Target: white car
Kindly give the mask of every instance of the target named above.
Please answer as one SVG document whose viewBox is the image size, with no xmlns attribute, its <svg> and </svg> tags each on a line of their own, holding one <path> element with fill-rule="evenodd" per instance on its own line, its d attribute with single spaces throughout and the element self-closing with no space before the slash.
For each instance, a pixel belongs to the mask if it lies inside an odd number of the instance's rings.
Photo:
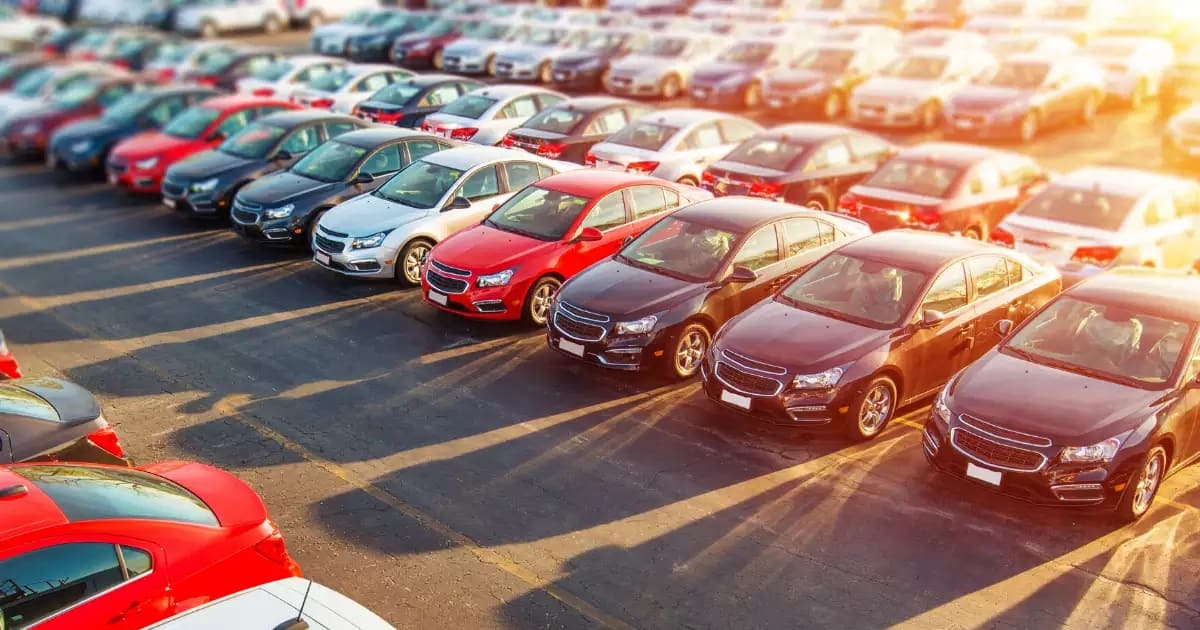
<svg viewBox="0 0 1200 630">
<path fill-rule="evenodd" d="M 942 28 L 927 28 L 912 32 L 904 36 L 900 42 L 900 48 L 905 51 L 912 50 L 938 50 L 985 49 L 987 45 L 987 38 L 982 34 L 973 32 Z"/>
<path fill-rule="evenodd" d="M 34 15 L 17 12 L 10 7 L 0 7 L 0 43 L 11 45 L 31 45 L 41 43 L 45 38 L 61 29 L 63 24 L 56 18 L 40 15 Z"/>
<path fill-rule="evenodd" d="M 108 64 L 78 63 L 44 66 L 25 75 L 14 84 L 11 90 L 0 94 L 0 132 L 7 125 L 9 120 L 45 108 L 55 95 L 61 94 L 97 77 L 123 74 L 124 72 Z"/>
<path fill-rule="evenodd" d="M 972 12 L 962 26 L 961 30 L 985 34 L 1017 33 L 1023 31 L 1028 21 L 1036 16 L 1043 15 L 1051 9 L 1057 0 L 995 0 Z"/>
<path fill-rule="evenodd" d="M 379 0 L 286 0 L 290 19 L 294 22 L 305 23 L 312 27 L 320 26 L 330 21 L 339 19 L 358 11 L 376 9 L 380 8 L 382 4 Z"/>
<path fill-rule="evenodd" d="M 763 128 L 755 122 L 732 114 L 700 109 L 667 109 L 647 114 L 634 120 L 603 142 L 592 147 L 586 158 L 586 165 L 599 169 L 618 170 L 649 175 L 684 184 L 698 186 L 704 170 L 711 164 L 721 159 L 745 140 L 761 132 Z"/>
<path fill-rule="evenodd" d="M 411 77 L 413 73 L 390 65 L 380 64 L 352 64 L 335 68 L 293 91 L 291 100 L 305 106 L 330 110 L 339 113 L 350 114 L 355 106 L 391 83 Z"/>
<path fill-rule="evenodd" d="M 465 146 L 433 153 L 411 163 L 374 191 L 356 197 L 334 207 L 318 219 L 312 245 L 315 264 L 348 276 L 397 280 L 410 285 L 419 284 L 422 264 L 434 245 L 457 231 L 480 222 L 498 205 L 529 184 L 548 176 L 581 167 L 506 148 Z"/>
<path fill-rule="evenodd" d="M 1074 55 L 1079 49 L 1078 43 L 1066 36 L 1060 35 L 1033 33 L 996 33 L 987 36 L 987 49 L 999 60 L 1019 55 L 1029 55 L 1052 58 Z"/>
<path fill-rule="evenodd" d="M 1133 109 L 1140 108 L 1147 99 L 1157 95 L 1162 77 L 1174 60 L 1174 48 L 1166 41 L 1150 37 L 1120 36 L 1107 36 L 1094 39 L 1080 49 L 1079 54 L 1095 62 L 1104 68 L 1107 94 L 1128 103 Z"/>
<path fill-rule="evenodd" d="M 500 79 L 513 81 L 522 80 L 535 80 L 545 84 L 551 81 L 551 68 L 554 58 L 560 53 L 579 48 L 595 30 L 591 28 L 571 28 L 545 26 L 534 29 L 525 39 L 523 43 L 509 48 L 496 55 L 493 75 Z"/>
<path fill-rule="evenodd" d="M 299 88 L 335 70 L 345 66 L 346 62 L 342 59 L 316 55 L 299 55 L 275 61 L 258 72 L 236 81 L 236 91 L 243 94 L 290 99 Z"/>
<path fill-rule="evenodd" d="M 803 0 L 792 14 L 791 19 L 795 21 L 830 27 L 843 25 L 857 4 L 856 0 Z"/>
<path fill-rule="evenodd" d="M 211 39 L 230 32 L 249 31 L 260 31 L 270 34 L 278 33 L 289 24 L 290 17 L 283 2 L 279 0 L 199 0 L 182 6 L 176 16 L 175 29 L 181 33 L 200 36 Z"/>
<path fill-rule="evenodd" d="M 502 84 L 483 87 L 463 95 L 429 116 L 422 123 L 422 130 L 452 139 L 486 145 L 498 145 L 508 132 L 520 126 L 536 113 L 567 98 L 564 94 L 542 88 L 521 85 Z"/>
<path fill-rule="evenodd" d="M 333 590 L 304 578 L 294 577 L 264 584 L 207 603 L 150 626 L 147 630 L 210 630 L 214 628 L 236 628 L 240 630 L 272 630 L 287 626 L 287 621 L 303 620 L 311 630 L 395 630 L 394 627 L 360 604 Z"/>
<path fill-rule="evenodd" d="M 998 65 L 994 57 L 984 49 L 967 48 L 955 50 L 936 49 L 911 51 L 897 58 L 878 74 L 858 86 L 851 94 L 848 106 L 848 117 L 851 122 L 862 125 L 882 127 L 905 127 L 932 130 L 941 123 L 944 104 L 969 83 L 986 79 L 993 73 Z"/>
<path fill-rule="evenodd" d="M 902 33 L 896 29 L 884 26 L 866 24 L 868 25 L 848 25 L 830 29 L 819 32 L 818 39 L 824 42 L 843 44 L 856 47 L 865 45 L 876 46 L 890 51 L 898 48 L 903 37 Z"/>
</svg>

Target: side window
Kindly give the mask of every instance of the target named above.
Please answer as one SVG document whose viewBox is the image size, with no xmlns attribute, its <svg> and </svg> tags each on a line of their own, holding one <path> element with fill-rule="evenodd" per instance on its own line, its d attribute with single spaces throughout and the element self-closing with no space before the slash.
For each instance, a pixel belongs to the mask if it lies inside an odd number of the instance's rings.
<svg viewBox="0 0 1200 630">
<path fill-rule="evenodd" d="M 368 76 L 359 82 L 356 86 L 354 91 L 359 92 L 368 92 L 372 93 L 377 91 L 388 85 L 390 81 L 387 75 L 381 73 Z"/>
<path fill-rule="evenodd" d="M 241 110 L 230 115 L 218 126 L 217 131 L 221 132 L 226 137 L 230 137 L 247 125 L 251 118 L 248 110 Z"/>
<path fill-rule="evenodd" d="M 620 109 L 613 109 L 598 117 L 590 123 L 585 130 L 583 135 L 589 135 L 610 134 L 614 133 L 626 125 L 627 121 L 626 111 Z"/>
<path fill-rule="evenodd" d="M 184 99 L 179 97 L 171 97 L 161 101 L 151 109 L 147 115 L 148 120 L 161 127 L 165 125 L 172 118 L 183 110 L 186 106 Z"/>
<path fill-rule="evenodd" d="M 537 164 L 529 162 L 508 162 L 503 165 L 509 189 L 509 191 L 517 191 L 522 189 L 528 185 L 541 179 L 540 172 Z"/>
<path fill-rule="evenodd" d="M 423 107 L 439 107 L 447 104 L 455 100 L 459 97 L 458 84 L 447 84 L 435 88 L 425 95 L 422 99 L 419 105 Z"/>
<path fill-rule="evenodd" d="M 643 218 L 666 211 L 668 207 L 663 189 L 657 186 L 638 186 L 631 189 L 632 209 L 635 220 Z"/>
<path fill-rule="evenodd" d="M 692 150 L 714 148 L 723 145 L 724 141 L 716 122 L 710 122 L 702 125 L 694 130 L 685 137 L 679 148 L 681 150 Z"/>
<path fill-rule="evenodd" d="M 295 131 L 291 134 L 283 144 L 282 148 L 293 155 L 299 155 L 310 151 L 320 144 L 320 139 L 317 126 L 311 125 Z"/>
<path fill-rule="evenodd" d="M 787 256 L 794 256 L 815 248 L 820 247 L 823 242 L 818 220 L 807 218 L 794 218 L 783 221 L 785 249 Z"/>
<path fill-rule="evenodd" d="M 982 164 L 976 168 L 970 180 L 970 185 L 969 192 L 973 195 L 986 194 L 994 192 L 998 190 L 1002 187 L 1001 178 L 996 168 L 990 164 Z"/>
<path fill-rule="evenodd" d="M 745 266 L 752 270 L 758 270 L 780 261 L 775 225 L 771 225 L 761 229 L 745 241 L 732 263 L 736 266 Z"/>
<path fill-rule="evenodd" d="M 559 103 L 565 100 L 563 97 L 552 94 L 537 94 L 537 100 L 539 104 L 539 109 L 544 109 Z"/>
<path fill-rule="evenodd" d="M 128 85 L 117 85 L 104 89 L 98 97 L 98 103 L 103 107 L 107 107 L 128 94 L 132 91 L 132 87 Z"/>
<path fill-rule="evenodd" d="M 348 132 L 361 128 L 352 122 L 336 121 L 338 122 L 329 122 L 325 123 L 325 127 L 327 138 L 333 138 Z"/>
<path fill-rule="evenodd" d="M 1022 282 L 1025 277 L 1025 270 L 1021 264 L 1010 259 L 1006 260 L 1007 280 L 1007 285 L 1012 286 Z"/>
<path fill-rule="evenodd" d="M 153 563 L 151 555 L 146 551 L 136 548 L 123 545 L 119 545 L 119 551 L 124 561 L 127 574 L 130 579 L 150 572 L 153 567 Z"/>
<path fill-rule="evenodd" d="M 582 227 L 594 227 L 602 231 L 621 226 L 626 223 L 626 215 L 623 191 L 618 191 L 610 194 L 596 203 L 583 222 Z"/>
<path fill-rule="evenodd" d="M 427 140 L 414 140 L 407 143 L 410 162 L 418 160 L 426 156 L 442 150 L 446 147 L 438 142 Z"/>
<path fill-rule="evenodd" d="M 499 183 L 495 166 L 488 166 L 471 175 L 459 188 L 458 196 L 462 196 L 472 201 L 488 198 L 499 194 Z"/>
<path fill-rule="evenodd" d="M 889 145 L 881 139 L 863 135 L 857 135 L 848 137 L 848 142 L 855 159 L 861 161 L 865 161 L 878 160 L 884 158 L 889 153 L 890 149 Z"/>
<path fill-rule="evenodd" d="M 539 175 L 540 175 L 539 179 L 548 177 L 556 173 L 550 167 L 540 164 L 538 166 Z"/>
<path fill-rule="evenodd" d="M 294 76 L 291 81 L 293 83 L 307 83 L 320 77 L 328 73 L 330 69 L 329 65 L 322 64 L 307 67 L 303 69 Z"/>
<path fill-rule="evenodd" d="M 1174 207 L 1167 198 L 1158 198 L 1150 201 L 1146 206 L 1144 214 L 1144 222 L 1146 226 L 1152 227 L 1173 221 L 1177 218 Z"/>
<path fill-rule="evenodd" d="M 967 305 L 967 285 L 962 264 L 956 264 L 943 272 L 934 282 L 928 291 L 921 307 L 921 312 L 932 310 L 948 313 Z"/>
<path fill-rule="evenodd" d="M 818 149 L 809 161 L 807 170 L 819 170 L 843 168 L 850 166 L 852 162 L 850 152 L 845 141 L 838 139 L 828 143 Z"/>
<path fill-rule="evenodd" d="M 502 118 L 508 119 L 513 118 L 527 118 L 538 112 L 538 107 L 535 99 L 531 96 L 525 96 L 514 100 L 508 104 L 501 110 Z"/>
<path fill-rule="evenodd" d="M 668 189 L 663 189 L 666 200 L 666 205 L 668 209 L 672 209 L 680 207 L 682 204 L 681 196 L 676 190 Z"/>
<path fill-rule="evenodd" d="M 269 56 L 255 56 L 246 60 L 241 66 L 238 73 L 240 75 L 246 75 L 257 74 L 273 62 L 273 59 Z"/>
<path fill-rule="evenodd" d="M 835 232 L 835 228 L 831 225 L 823 221 L 817 220 L 818 228 L 820 232 L 822 244 L 828 244 L 834 242 L 839 238 L 846 237 L 843 232 L 839 237 Z"/>
<path fill-rule="evenodd" d="M 32 551 L 0 562 L 0 576 L 4 576 L 4 581 L 0 581 L 0 616 L 9 628 L 24 628 L 118 585 L 128 578 L 122 568 L 116 545 L 104 543 L 65 543 Z"/>
<path fill-rule="evenodd" d="M 980 256 L 969 259 L 967 263 L 974 285 L 977 298 L 984 298 L 1001 291 L 1009 285 L 1009 272 L 1005 258 L 1000 256 Z"/>
<path fill-rule="evenodd" d="M 719 125 L 722 132 L 725 144 L 734 144 L 742 142 L 757 134 L 759 130 L 755 126 L 744 120 L 733 118 L 720 120 Z"/>
<path fill-rule="evenodd" d="M 374 175 L 380 175 L 397 171 L 402 167 L 400 153 L 398 144 L 392 144 L 382 148 L 369 158 L 364 164 L 360 171 Z"/>
</svg>

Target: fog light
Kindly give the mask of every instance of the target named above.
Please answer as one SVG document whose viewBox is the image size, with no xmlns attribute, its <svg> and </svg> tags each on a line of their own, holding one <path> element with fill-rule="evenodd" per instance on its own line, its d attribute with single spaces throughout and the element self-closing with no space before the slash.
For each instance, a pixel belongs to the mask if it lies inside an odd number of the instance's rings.
<svg viewBox="0 0 1200 630">
<path fill-rule="evenodd" d="M 1086 483 L 1082 484 L 1067 484 L 1051 486 L 1051 490 L 1060 501 L 1069 502 L 1098 502 L 1104 500 L 1103 485 L 1096 483 Z"/>
</svg>

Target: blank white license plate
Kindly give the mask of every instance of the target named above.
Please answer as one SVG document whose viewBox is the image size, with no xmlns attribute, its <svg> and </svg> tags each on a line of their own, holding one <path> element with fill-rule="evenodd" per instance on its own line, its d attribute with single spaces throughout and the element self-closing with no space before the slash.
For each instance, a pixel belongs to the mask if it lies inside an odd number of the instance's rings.
<svg viewBox="0 0 1200 630">
<path fill-rule="evenodd" d="M 315 257 L 316 261 L 322 264 L 327 265 L 331 264 L 331 259 L 329 255 L 320 252 L 316 252 Z"/>
<path fill-rule="evenodd" d="M 163 198 L 163 204 L 167 207 L 173 209 L 176 207 L 176 200 L 168 198 Z"/>
<path fill-rule="evenodd" d="M 738 395 L 726 390 L 722 390 L 720 397 L 721 401 L 743 409 L 749 410 L 751 406 L 751 401 L 750 397 Z"/>
<path fill-rule="evenodd" d="M 783 107 L 784 103 L 781 99 L 769 99 L 767 102 L 768 106 L 774 108 L 779 108 Z"/>
<path fill-rule="evenodd" d="M 575 343 L 565 339 L 559 339 L 558 346 L 561 350 L 579 357 L 584 357 L 585 347 L 581 344 Z"/>
<path fill-rule="evenodd" d="M 998 471 L 994 471 L 971 463 L 967 463 L 966 472 L 966 476 L 996 486 L 1001 486 L 1002 473 Z"/>
<path fill-rule="evenodd" d="M 448 302 L 447 296 L 431 289 L 428 294 L 428 298 L 433 302 L 437 304 L 445 306 Z"/>
</svg>

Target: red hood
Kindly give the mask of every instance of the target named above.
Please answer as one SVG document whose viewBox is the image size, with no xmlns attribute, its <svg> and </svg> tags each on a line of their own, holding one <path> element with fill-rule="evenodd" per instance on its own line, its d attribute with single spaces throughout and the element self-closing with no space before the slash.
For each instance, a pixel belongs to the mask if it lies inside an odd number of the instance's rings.
<svg viewBox="0 0 1200 630">
<path fill-rule="evenodd" d="M 513 267 L 522 262 L 536 259 L 542 254 L 561 245 L 561 241 L 543 241 L 485 226 L 479 225 L 455 234 L 438 244 L 431 253 L 431 258 L 443 264 L 471 271 L 479 275 L 497 272 Z"/>
<path fill-rule="evenodd" d="M 206 149 L 207 145 L 197 139 L 184 139 L 167 135 L 157 131 L 148 131 L 136 135 L 117 144 L 112 151 L 112 156 L 132 161 L 145 159 L 156 156 L 180 157 Z"/>
</svg>

